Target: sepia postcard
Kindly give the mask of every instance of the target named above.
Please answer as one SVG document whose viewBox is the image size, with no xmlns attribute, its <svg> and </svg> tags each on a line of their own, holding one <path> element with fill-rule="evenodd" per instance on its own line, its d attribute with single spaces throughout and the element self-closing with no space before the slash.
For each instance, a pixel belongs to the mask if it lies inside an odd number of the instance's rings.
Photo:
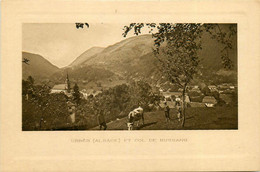
<svg viewBox="0 0 260 172">
<path fill-rule="evenodd" d="M 165 130 L 188 129 L 238 129 L 237 41 L 237 24 L 165 23 L 132 23 L 128 25 L 113 23 L 45 23 L 23 23 L 22 28 L 22 125 L 23 131 L 56 130 L 93 130 L 97 129 L 110 130 Z M 156 41 L 164 36 L 165 31 L 169 34 L 165 45 L 158 47 Z M 133 37 L 127 37 L 128 31 L 133 28 Z M 180 43 L 180 48 L 170 47 L 175 42 Z M 141 30 L 147 26 L 149 31 L 145 34 Z M 154 52 L 153 48 L 160 48 L 158 52 Z M 176 39 L 175 35 L 185 34 Z M 174 55 L 170 55 L 171 51 L 175 51 Z M 134 31 L 140 28 L 140 33 Z"/>
<path fill-rule="evenodd" d="M 259 104 L 260 62 L 259 58 L 260 10 L 260 1 L 161 1 L 51 1 L 47 0 L 31 1 L 20 0 L 14 1 L 4 0 L 1 4 L 1 128 L 1 171 L 215 171 L 260 170 L 260 111 Z"/>
</svg>

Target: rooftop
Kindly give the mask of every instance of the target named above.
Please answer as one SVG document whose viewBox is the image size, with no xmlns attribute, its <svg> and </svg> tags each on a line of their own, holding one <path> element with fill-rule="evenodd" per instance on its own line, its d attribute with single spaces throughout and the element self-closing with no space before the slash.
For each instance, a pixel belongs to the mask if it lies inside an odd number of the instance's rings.
<svg viewBox="0 0 260 172">
<path fill-rule="evenodd" d="M 205 96 L 202 101 L 204 103 L 209 103 L 216 104 L 217 102 L 217 100 L 212 96 Z"/>
<path fill-rule="evenodd" d="M 66 84 L 57 84 L 59 85 L 55 85 L 52 89 L 57 90 L 65 90 L 66 86 Z"/>
</svg>

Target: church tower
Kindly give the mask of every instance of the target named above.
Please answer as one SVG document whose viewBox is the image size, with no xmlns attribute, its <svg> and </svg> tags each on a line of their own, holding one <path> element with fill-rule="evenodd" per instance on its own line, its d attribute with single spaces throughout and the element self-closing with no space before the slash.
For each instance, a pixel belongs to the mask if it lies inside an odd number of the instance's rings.
<svg viewBox="0 0 260 172">
<path fill-rule="evenodd" d="M 66 89 L 69 94 L 70 92 L 70 83 L 68 73 L 67 71 L 67 77 L 65 81 L 65 89 Z"/>
</svg>

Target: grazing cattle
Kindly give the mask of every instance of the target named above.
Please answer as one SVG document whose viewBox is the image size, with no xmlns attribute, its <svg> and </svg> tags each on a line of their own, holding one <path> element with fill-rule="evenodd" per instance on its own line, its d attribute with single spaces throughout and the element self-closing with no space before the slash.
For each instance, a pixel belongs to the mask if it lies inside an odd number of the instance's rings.
<svg viewBox="0 0 260 172">
<path fill-rule="evenodd" d="M 139 126 L 139 122 L 142 118 L 142 123 L 144 126 L 144 122 L 143 107 L 142 109 L 139 105 L 139 107 L 130 112 L 128 116 L 128 122 L 127 124 L 128 130 L 133 130 L 135 121 L 137 121 L 137 126 Z"/>
</svg>

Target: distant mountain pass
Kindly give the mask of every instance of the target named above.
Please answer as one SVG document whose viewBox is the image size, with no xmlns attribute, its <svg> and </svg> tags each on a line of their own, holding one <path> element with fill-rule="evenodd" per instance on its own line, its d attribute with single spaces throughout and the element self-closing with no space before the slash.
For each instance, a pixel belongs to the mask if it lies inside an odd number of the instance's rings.
<svg viewBox="0 0 260 172">
<path fill-rule="evenodd" d="M 144 78 L 151 81 L 153 77 L 155 81 L 158 80 L 158 75 L 160 78 L 160 72 L 158 66 L 158 62 L 153 52 L 154 44 L 154 40 L 151 35 L 140 35 L 131 37 L 102 49 L 99 53 L 87 58 L 79 64 L 73 68 L 77 68 L 87 66 L 98 66 L 99 68 L 103 68 L 121 76 L 121 77 L 128 78 L 137 79 Z M 221 49 L 222 45 L 215 40 L 211 39 L 209 34 L 205 33 L 202 37 L 202 50 L 198 52 L 201 62 L 199 68 L 203 74 L 209 75 L 209 73 L 213 74 L 223 68 L 221 60 Z M 231 60 L 234 62 L 234 67 L 232 70 L 236 72 L 237 70 L 237 48 L 235 45 L 232 50 L 229 52 Z M 92 50 L 90 49 L 85 52 L 84 54 Z M 80 55 L 79 59 L 82 57 Z M 236 40 L 232 41 L 235 42 Z"/>
</svg>

